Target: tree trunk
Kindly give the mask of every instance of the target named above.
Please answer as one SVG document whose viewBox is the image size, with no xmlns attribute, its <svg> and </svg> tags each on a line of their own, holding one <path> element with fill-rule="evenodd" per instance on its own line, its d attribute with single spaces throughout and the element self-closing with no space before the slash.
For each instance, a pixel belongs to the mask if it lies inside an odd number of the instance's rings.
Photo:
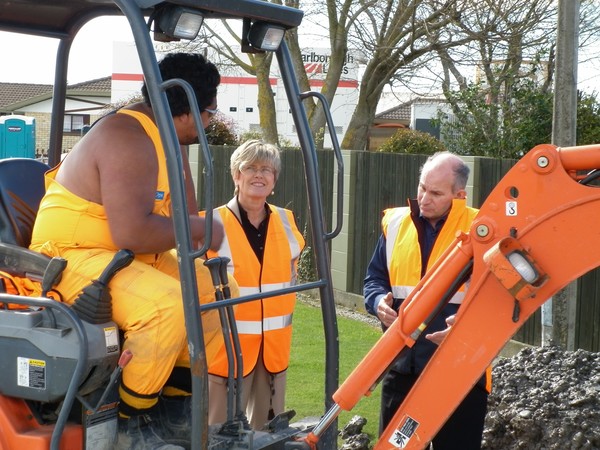
<svg viewBox="0 0 600 450">
<path fill-rule="evenodd" d="M 259 110 L 260 125 L 263 133 L 263 138 L 266 142 L 278 145 L 279 143 L 277 125 L 276 109 L 274 95 L 270 82 L 270 69 L 272 58 L 272 53 L 260 53 L 255 55 L 255 60 L 256 74 L 258 86 L 258 95 L 257 102 Z"/>
<path fill-rule="evenodd" d="M 360 90 L 358 102 L 348 126 L 341 145 L 342 149 L 359 150 L 366 150 L 367 148 L 370 127 L 373 122 L 377 106 L 386 80 L 381 80 L 381 72 L 382 64 L 375 66 L 371 63 L 368 63 L 365 73 L 360 84 Z"/>
</svg>

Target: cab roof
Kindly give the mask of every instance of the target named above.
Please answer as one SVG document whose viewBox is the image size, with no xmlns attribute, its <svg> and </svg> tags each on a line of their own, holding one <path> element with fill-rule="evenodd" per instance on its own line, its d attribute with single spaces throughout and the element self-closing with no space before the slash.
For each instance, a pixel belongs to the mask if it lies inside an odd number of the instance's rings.
<svg viewBox="0 0 600 450">
<path fill-rule="evenodd" d="M 50 1 L 28 0 L 0 0 L 0 30 L 62 39 L 73 37 L 82 26 L 90 20 L 100 16 L 115 15 L 123 15 L 118 3 L 135 5 L 149 15 L 158 4 L 170 3 L 200 10 L 204 13 L 206 18 L 248 18 L 252 20 L 261 20 L 280 25 L 286 28 L 298 27 L 304 14 L 300 10 L 260 0 L 179 0 L 171 2 L 162 2 L 154 0 L 54 0 Z"/>
</svg>

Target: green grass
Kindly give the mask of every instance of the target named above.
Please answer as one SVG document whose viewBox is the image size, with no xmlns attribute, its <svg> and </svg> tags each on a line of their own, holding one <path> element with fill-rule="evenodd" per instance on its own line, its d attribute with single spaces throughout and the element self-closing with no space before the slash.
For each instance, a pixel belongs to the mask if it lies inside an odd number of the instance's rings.
<svg viewBox="0 0 600 450">
<path fill-rule="evenodd" d="M 294 312 L 293 342 L 287 383 L 286 404 L 287 409 L 294 409 L 297 414 L 295 419 L 307 417 L 321 417 L 325 411 L 324 394 L 324 380 L 325 360 L 324 337 L 321 312 L 318 308 L 299 301 Z M 341 384 L 372 347 L 382 334 L 380 330 L 366 323 L 338 316 L 340 362 L 339 369 Z M 368 420 L 363 430 L 374 443 L 378 435 L 380 397 L 379 386 L 369 397 L 363 397 L 351 411 L 341 413 L 338 419 L 338 426 L 340 431 L 354 415 L 360 415 Z"/>
</svg>

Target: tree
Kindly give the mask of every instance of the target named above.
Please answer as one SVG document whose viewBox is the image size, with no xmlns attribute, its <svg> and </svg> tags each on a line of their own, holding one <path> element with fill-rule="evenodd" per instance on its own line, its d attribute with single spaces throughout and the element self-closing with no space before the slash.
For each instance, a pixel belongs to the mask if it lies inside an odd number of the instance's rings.
<svg viewBox="0 0 600 450">
<path fill-rule="evenodd" d="M 328 0 L 316 2 L 293 0 L 268 0 L 283 5 L 304 9 L 305 15 L 304 24 L 298 29 L 287 30 L 285 36 L 301 91 L 309 91 L 311 87 L 302 59 L 300 41 L 310 33 L 322 42 L 328 42 L 331 53 L 328 70 L 320 90 L 329 104 L 334 106 L 337 87 L 341 79 L 349 48 L 361 49 L 366 64 L 360 84 L 359 99 L 342 142 L 344 148 L 363 149 L 383 90 L 386 85 L 401 86 L 421 95 L 442 86 L 445 92 L 466 88 L 470 82 L 466 72 L 477 65 L 479 80 L 488 87 L 488 100 L 493 106 L 498 96 L 505 95 L 530 67 L 536 66 L 538 71 L 534 76 L 544 78 L 549 86 L 553 80 L 554 38 L 556 7 L 555 0 L 416 0 Z M 278 136 L 273 94 L 269 80 L 272 54 L 248 54 L 241 58 L 231 43 L 241 44 L 241 36 L 225 21 L 213 26 L 206 24 L 195 44 L 199 49 L 209 47 L 222 58 L 220 68 L 225 74 L 228 66 L 239 66 L 258 79 L 260 125 L 266 140 L 277 142 Z M 591 0 L 582 0 L 582 27 L 580 33 L 586 45 L 598 39 L 598 6 Z M 305 103 L 311 129 L 318 145 L 323 142 L 322 136 L 325 129 L 325 115 L 321 104 L 309 97 Z M 487 113 L 487 125 L 498 123 L 499 117 L 508 117 L 494 106 Z M 494 141 L 497 126 L 483 127 L 490 141 Z"/>
<path fill-rule="evenodd" d="M 527 2 L 516 0 L 486 0 L 479 2 L 471 15 L 461 17 L 458 23 L 463 33 L 471 38 L 470 44 L 457 48 L 437 50 L 441 65 L 442 88 L 452 110 L 452 123 L 446 122 L 446 137 L 452 141 L 449 146 L 461 153 L 502 157 L 520 157 L 536 144 L 551 141 L 552 125 L 552 86 L 554 82 L 557 8 L 555 0 L 534 0 Z M 581 14 L 581 35 L 586 45 L 597 39 L 598 6 L 587 0 Z M 470 81 L 465 74 L 470 67 L 477 67 L 475 80 Z M 460 129 L 464 130 L 464 136 L 449 137 Z"/>
<path fill-rule="evenodd" d="M 474 117 L 462 116 L 461 120 L 452 119 L 442 112 L 437 120 L 442 132 L 442 138 L 448 149 L 459 154 L 518 159 L 538 144 L 551 143 L 553 112 L 553 92 L 529 80 L 525 79 L 513 86 L 511 98 L 504 98 L 501 104 L 495 105 L 508 117 L 500 119 L 494 141 L 490 141 L 488 135 L 482 128 L 487 122 L 480 119 L 489 116 L 488 110 L 494 106 L 484 101 L 487 90 L 479 85 L 471 85 L 465 90 L 452 93 L 453 101 L 466 106 L 462 109 L 472 112 Z M 595 94 L 589 94 L 579 91 L 577 110 L 577 145 L 586 145 L 600 142 L 600 104 Z"/>
<path fill-rule="evenodd" d="M 235 124 L 227 117 L 219 113 L 216 114 L 211 120 L 208 127 L 205 131 L 208 143 L 211 145 L 238 145 L 238 139 L 235 132 Z"/>
<path fill-rule="evenodd" d="M 552 110 L 553 104 L 552 93 L 527 79 L 512 86 L 511 98 L 503 98 L 503 102 L 492 103 L 488 101 L 488 89 L 480 84 L 468 85 L 466 89 L 446 93 L 456 115 L 449 115 L 444 112 L 439 112 L 438 119 L 443 141 L 449 149 L 457 154 L 506 158 L 519 158 L 534 146 L 541 143 L 550 142 L 552 130 Z M 494 139 L 489 139 L 492 134 Z"/>
<path fill-rule="evenodd" d="M 343 148 L 363 150 L 367 142 L 368 130 L 374 118 L 378 102 L 385 86 L 397 77 L 399 72 L 414 71 L 431 61 L 431 57 L 434 51 L 463 45 L 469 42 L 465 37 L 449 31 L 459 18 L 468 14 L 472 7 L 472 2 L 465 0 L 386 0 L 377 2 L 375 6 L 364 13 L 361 22 L 357 21 L 354 41 L 364 49 L 368 61 L 360 85 L 359 100 L 342 143 Z"/>
<path fill-rule="evenodd" d="M 600 103 L 598 100 L 596 93 L 588 94 L 582 92 L 578 92 L 577 128 L 577 145 L 583 145 L 596 144 L 600 142 Z"/>
</svg>

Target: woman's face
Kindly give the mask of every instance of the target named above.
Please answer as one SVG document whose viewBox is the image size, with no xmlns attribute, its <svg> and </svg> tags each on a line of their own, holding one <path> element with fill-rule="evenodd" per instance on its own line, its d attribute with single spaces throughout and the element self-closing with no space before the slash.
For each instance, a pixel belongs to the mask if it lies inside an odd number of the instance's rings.
<svg viewBox="0 0 600 450">
<path fill-rule="evenodd" d="M 239 190 L 238 197 L 242 200 L 246 198 L 259 199 L 263 201 L 272 193 L 275 185 L 275 170 L 271 164 L 265 161 L 256 161 L 250 164 L 243 164 L 241 170 L 237 172 L 234 178 L 234 182 Z"/>
</svg>

